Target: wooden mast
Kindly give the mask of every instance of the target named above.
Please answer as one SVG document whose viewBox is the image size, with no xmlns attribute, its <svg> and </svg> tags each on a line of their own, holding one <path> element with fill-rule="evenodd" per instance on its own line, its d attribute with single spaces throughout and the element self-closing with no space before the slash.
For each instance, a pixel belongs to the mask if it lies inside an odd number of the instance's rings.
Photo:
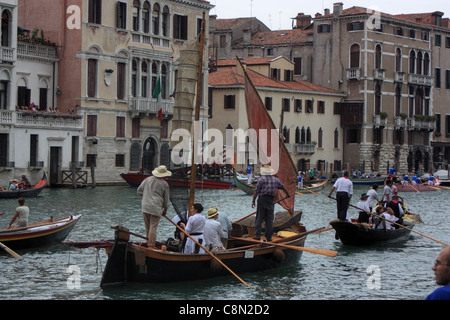
<svg viewBox="0 0 450 320">
<path fill-rule="evenodd" d="M 194 121 L 192 141 L 191 160 L 190 188 L 189 206 L 188 211 L 190 216 L 192 215 L 191 210 L 192 207 L 195 202 L 195 193 L 197 173 L 197 166 L 195 162 L 196 154 L 196 146 L 197 144 L 195 132 L 195 128 L 199 121 L 200 117 L 200 108 L 202 101 L 203 77 L 203 60 L 204 52 L 205 30 L 205 12 L 203 12 L 202 23 L 200 37 L 199 61 L 198 63 L 197 86 L 196 103 L 194 117 Z"/>
</svg>

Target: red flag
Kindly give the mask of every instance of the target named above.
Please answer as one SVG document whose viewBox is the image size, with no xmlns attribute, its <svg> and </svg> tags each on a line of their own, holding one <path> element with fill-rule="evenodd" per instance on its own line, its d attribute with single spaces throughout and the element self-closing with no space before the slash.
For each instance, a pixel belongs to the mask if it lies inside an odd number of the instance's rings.
<svg viewBox="0 0 450 320">
<path fill-rule="evenodd" d="M 163 114 L 162 107 L 158 112 L 158 117 L 159 121 L 162 121 L 163 119 Z"/>
</svg>

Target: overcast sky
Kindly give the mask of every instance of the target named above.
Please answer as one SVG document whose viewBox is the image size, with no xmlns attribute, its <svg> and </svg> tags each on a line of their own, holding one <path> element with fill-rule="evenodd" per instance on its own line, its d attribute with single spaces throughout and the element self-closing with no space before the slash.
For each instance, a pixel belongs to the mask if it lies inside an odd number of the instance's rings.
<svg viewBox="0 0 450 320">
<path fill-rule="evenodd" d="M 419 13 L 439 11 L 444 12 L 444 17 L 450 17 L 450 0 L 347 0 L 341 1 L 319 0 L 209 0 L 211 4 L 217 6 L 209 13 L 217 15 L 219 19 L 245 17 L 254 16 L 266 24 L 266 26 L 273 30 L 286 29 L 291 29 L 292 25 L 292 19 L 300 12 L 313 16 L 318 12 L 323 14 L 324 9 L 328 8 L 332 11 L 334 2 L 344 2 L 344 9 L 354 6 L 359 6 L 369 8 L 391 14 L 414 13 Z"/>
</svg>

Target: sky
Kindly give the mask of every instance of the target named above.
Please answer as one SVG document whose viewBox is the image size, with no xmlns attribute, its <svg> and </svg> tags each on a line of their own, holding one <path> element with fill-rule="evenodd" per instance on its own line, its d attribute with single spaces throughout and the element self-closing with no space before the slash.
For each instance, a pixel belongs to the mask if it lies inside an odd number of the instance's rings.
<svg viewBox="0 0 450 320">
<path fill-rule="evenodd" d="M 336 2 L 342 2 L 345 9 L 355 6 L 359 6 L 391 14 L 414 13 L 421 13 L 439 11 L 444 12 L 444 17 L 450 17 L 450 0 L 336 0 L 332 1 L 328 0 L 209 0 L 210 3 L 217 6 L 210 11 L 210 14 L 215 14 L 220 19 L 247 17 L 256 17 L 272 30 L 288 29 L 292 29 L 292 20 L 298 13 L 302 12 L 313 17 L 317 13 L 323 14 L 325 8 L 333 11 L 333 4 Z"/>
</svg>

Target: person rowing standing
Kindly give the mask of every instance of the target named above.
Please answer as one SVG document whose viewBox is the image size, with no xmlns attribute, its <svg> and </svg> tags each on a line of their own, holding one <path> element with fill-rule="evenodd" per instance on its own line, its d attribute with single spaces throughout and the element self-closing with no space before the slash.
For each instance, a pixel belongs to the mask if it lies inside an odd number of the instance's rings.
<svg viewBox="0 0 450 320">
<path fill-rule="evenodd" d="M 349 177 L 349 172 L 345 170 L 343 177 L 337 179 L 335 183 L 331 189 L 328 197 L 332 198 L 331 197 L 332 193 L 336 190 L 337 212 L 337 218 L 341 221 L 346 221 L 346 217 L 348 208 L 353 194 L 353 184 Z"/>
</svg>

